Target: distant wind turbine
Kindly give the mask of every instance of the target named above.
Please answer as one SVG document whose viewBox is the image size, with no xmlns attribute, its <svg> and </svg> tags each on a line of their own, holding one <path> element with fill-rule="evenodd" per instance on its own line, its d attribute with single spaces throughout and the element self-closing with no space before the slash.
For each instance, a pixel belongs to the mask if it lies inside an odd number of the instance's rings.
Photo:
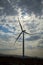
<svg viewBox="0 0 43 65">
<path fill-rule="evenodd" d="M 23 58 L 24 56 L 24 33 L 27 34 L 32 35 L 29 33 L 25 31 L 27 30 L 23 30 L 22 26 L 20 22 L 19 17 L 18 20 L 21 30 L 21 32 L 17 38 L 16 37 L 15 44 L 16 42 L 19 38 L 22 33 L 23 35 Z"/>
</svg>

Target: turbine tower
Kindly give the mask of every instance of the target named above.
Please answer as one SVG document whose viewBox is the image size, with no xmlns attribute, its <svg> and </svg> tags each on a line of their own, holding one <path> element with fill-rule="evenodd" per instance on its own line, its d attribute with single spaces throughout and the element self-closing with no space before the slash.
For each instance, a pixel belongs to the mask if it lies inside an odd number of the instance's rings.
<svg viewBox="0 0 43 65">
<path fill-rule="evenodd" d="M 24 56 L 24 33 L 27 34 L 32 35 L 30 33 L 26 32 L 27 31 L 23 29 L 19 19 L 18 17 L 18 21 L 21 29 L 21 33 L 19 35 L 16 39 L 15 44 L 16 42 L 19 38 L 22 33 L 23 35 L 23 58 Z"/>
</svg>

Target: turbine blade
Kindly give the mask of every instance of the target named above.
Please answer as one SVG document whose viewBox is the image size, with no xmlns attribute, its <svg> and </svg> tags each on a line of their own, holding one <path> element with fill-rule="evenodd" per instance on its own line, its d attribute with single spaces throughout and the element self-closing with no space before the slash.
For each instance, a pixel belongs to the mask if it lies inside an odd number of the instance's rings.
<svg viewBox="0 0 43 65">
<path fill-rule="evenodd" d="M 31 35 L 33 35 L 25 31 L 24 33 Z"/>
<path fill-rule="evenodd" d="M 15 44 L 16 42 L 19 38 L 22 33 L 22 31 L 16 39 Z"/>
<path fill-rule="evenodd" d="M 18 17 L 19 24 L 21 28 L 21 30 L 23 30 L 22 26 Z"/>
<path fill-rule="evenodd" d="M 24 33 L 31 35 L 37 35 L 39 33 L 35 33 L 31 34 L 25 31 Z"/>
</svg>

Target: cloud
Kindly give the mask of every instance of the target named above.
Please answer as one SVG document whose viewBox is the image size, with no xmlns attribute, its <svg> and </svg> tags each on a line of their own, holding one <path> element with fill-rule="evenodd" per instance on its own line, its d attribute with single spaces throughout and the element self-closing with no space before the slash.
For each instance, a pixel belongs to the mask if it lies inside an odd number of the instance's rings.
<svg viewBox="0 0 43 65">
<path fill-rule="evenodd" d="M 16 20 L 16 16 L 6 16 L 5 18 L 6 22 L 5 20 L 3 23 L 1 19 L 0 24 L 1 22 L 0 26 L 4 29 L 2 30 L 7 33 L 7 31 L 11 33 L 12 34 L 19 34 L 21 31 L 19 24 L 20 23 Z M 41 33 L 41 29 L 43 28 L 42 24 L 42 20 L 40 20 L 37 18 L 36 17 L 34 21 L 33 18 L 31 21 L 31 16 L 28 23 L 28 20 L 27 22 L 25 21 L 24 23 L 24 18 L 22 23 L 22 20 L 20 20 L 21 24 L 24 24 L 22 25 L 25 30 L 29 32 L 34 34 L 35 33 Z M 7 30 L 4 31 L 5 28 Z M 34 17 L 34 16 L 33 15 L 33 17 Z M 3 17 L 3 19 L 4 19 L 4 18 Z M 40 23 L 40 21 L 41 21 L 41 22 Z M 41 28 L 40 29 L 40 27 L 41 27 Z M 0 30 L 1 30 L 1 29 L 0 28 Z"/>
<path fill-rule="evenodd" d="M 32 46 L 33 45 L 29 45 L 25 48 L 28 49 L 32 49 L 30 50 L 37 48 Z"/>
<path fill-rule="evenodd" d="M 27 30 L 25 31 L 32 34 L 32 35 L 25 34 L 25 40 L 24 38 L 25 44 L 25 48 L 26 56 L 28 54 L 29 56 L 28 51 L 30 53 L 31 51 L 31 57 L 33 53 L 34 57 L 35 55 L 39 56 L 43 56 L 43 51 L 42 53 L 43 47 L 43 0 L 0 0 L 0 49 L 3 54 L 4 52 L 4 50 L 7 55 L 8 52 L 7 51 L 10 50 L 12 51 L 10 52 L 11 51 L 9 51 L 10 55 L 12 53 L 13 54 L 15 51 L 19 53 L 19 49 L 21 52 L 22 48 L 23 38 L 22 34 L 20 37 L 16 42 L 15 44 L 15 41 L 21 31 L 21 30 L 18 20 L 18 16 L 20 21 L 20 22 L 23 28 L 23 30 Z M 5 49 L 7 50 L 6 52 Z M 15 54 L 17 54 L 16 52 Z M 13 51 L 13 53 L 12 52 Z"/>
<path fill-rule="evenodd" d="M 42 14 L 41 10 L 42 12 L 42 3 L 41 5 L 42 0 L 22 0 L 24 1 L 20 0 L 18 4 L 18 6 L 23 10 L 21 11 L 25 14 L 26 13 L 31 14 L 32 12 L 37 16 Z"/>
<path fill-rule="evenodd" d="M 5 9 L 2 7 L 0 7 L 0 10 Z"/>
<path fill-rule="evenodd" d="M 35 36 L 30 36 L 32 37 L 25 39 L 29 41 L 34 41 L 40 39 L 40 36 L 36 35 L 38 36 L 33 35 Z"/>
<path fill-rule="evenodd" d="M 1 39 L 0 40 L 1 44 L 0 42 L 0 49 L 2 50 L 4 50 L 11 49 L 9 50 L 14 49 L 16 50 L 16 48 L 13 43 L 8 42 Z"/>
<path fill-rule="evenodd" d="M 16 9 L 13 8 L 11 4 L 10 4 L 8 0 L 4 1 L 6 0 L 3 1 L 3 0 L 0 1 L 0 6 L 4 8 L 4 10 L 2 10 L 4 15 L 5 12 L 7 16 L 8 15 L 16 15 L 17 13 Z M 14 6 L 16 6 L 15 4 Z"/>
<path fill-rule="evenodd" d="M 5 0 L 7 1 L 3 0 L 5 1 L 1 0 L 0 2 L 0 6 L 4 8 L 2 11 L 4 11 L 2 12 L 7 14 L 5 15 L 16 15 L 14 16 L 18 15 L 19 11 L 18 13 L 18 10 L 21 9 L 21 13 L 23 16 L 27 14 L 26 13 L 31 15 L 33 13 L 37 16 L 41 16 L 43 11 L 42 12 L 43 8 L 42 6 L 43 6 L 42 2 L 43 2 L 42 0 L 31 0 L 33 1 L 29 0 L 22 0 L 24 1 L 20 0 L 15 0 L 17 1 L 13 0 Z M 5 5 L 6 5 L 6 6 L 5 7 Z"/>
<path fill-rule="evenodd" d="M 0 21 L 0 42 L 2 43 L 0 44 L 1 45 L 1 48 L 0 49 L 4 48 L 3 49 L 14 49 L 20 47 L 19 44 L 18 47 L 17 46 L 15 46 L 15 40 L 16 40 L 18 34 L 19 34 L 20 31 L 19 30 L 20 30 L 19 24 L 18 21 L 16 21 L 16 19 L 14 18 L 14 16 L 7 16 L 5 18 L 6 21 L 4 21 L 4 20 L 2 21 L 2 19 L 4 19 L 4 18 L 1 19 L 1 21 Z M 16 21 L 16 22 L 15 21 Z M 19 31 L 19 32 L 18 31 Z"/>
<path fill-rule="evenodd" d="M 37 46 L 40 48 L 42 47 L 43 49 L 43 39 L 39 40 L 39 42 Z"/>
<path fill-rule="evenodd" d="M 0 15 L 0 41 L 1 43 L 0 44 L 2 44 L 0 47 L 1 50 L 2 48 L 5 49 L 7 48 L 8 49 L 20 48 L 18 49 L 22 48 L 22 34 L 21 37 L 17 40 L 16 44 L 15 41 L 21 31 L 21 30 L 18 20 L 18 16 L 19 18 L 19 19 L 24 30 L 25 30 L 29 33 L 33 34 L 34 35 L 29 35 L 25 34 L 25 40 L 26 42 L 25 47 L 26 45 L 28 49 L 36 49 L 37 48 L 38 50 L 39 46 L 41 48 L 39 44 L 38 46 L 39 40 L 43 39 L 43 14 L 39 19 L 39 17 L 42 12 L 41 13 L 42 9 L 43 8 L 40 8 L 42 4 L 41 5 L 41 0 L 34 0 L 36 1 L 32 0 L 30 3 L 30 0 L 22 0 L 24 1 L 20 0 L 15 0 L 17 1 L 13 0 L 5 0 L 7 1 L 3 0 L 5 1 L 1 0 L 0 2 L 3 4 L 0 4 L 0 6 L 1 6 L 5 9 L 1 11 L 3 11 L 2 15 Z M 27 44 L 30 43 L 30 45 Z M 40 43 L 42 43 L 41 41 Z"/>
</svg>

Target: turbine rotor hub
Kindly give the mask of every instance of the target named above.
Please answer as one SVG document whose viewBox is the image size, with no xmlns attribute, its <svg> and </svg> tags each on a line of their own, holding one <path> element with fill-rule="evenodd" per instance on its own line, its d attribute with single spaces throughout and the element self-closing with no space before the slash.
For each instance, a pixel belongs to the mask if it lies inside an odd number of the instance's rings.
<svg viewBox="0 0 43 65">
<path fill-rule="evenodd" d="M 23 32 L 27 31 L 25 30 L 21 31 Z"/>
</svg>

